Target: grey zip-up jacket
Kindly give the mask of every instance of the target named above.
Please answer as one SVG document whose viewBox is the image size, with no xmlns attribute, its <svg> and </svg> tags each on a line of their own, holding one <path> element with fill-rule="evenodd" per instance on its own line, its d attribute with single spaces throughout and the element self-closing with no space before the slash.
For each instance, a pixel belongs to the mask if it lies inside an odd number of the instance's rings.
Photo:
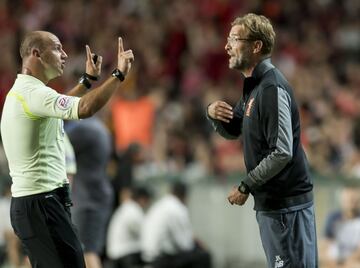
<svg viewBox="0 0 360 268">
<path fill-rule="evenodd" d="M 208 117 L 216 131 L 226 139 L 235 139 L 242 135 L 244 150 L 244 155 L 247 174 L 243 181 L 250 189 L 255 201 L 255 210 L 275 210 L 296 207 L 310 203 L 313 199 L 312 192 L 313 185 L 309 174 L 307 160 L 300 141 L 300 126 L 299 113 L 292 89 L 280 71 L 272 65 L 270 59 L 265 59 L 256 66 L 251 77 L 245 78 L 244 83 L 243 96 L 234 109 L 234 117 L 228 124 Z"/>
</svg>

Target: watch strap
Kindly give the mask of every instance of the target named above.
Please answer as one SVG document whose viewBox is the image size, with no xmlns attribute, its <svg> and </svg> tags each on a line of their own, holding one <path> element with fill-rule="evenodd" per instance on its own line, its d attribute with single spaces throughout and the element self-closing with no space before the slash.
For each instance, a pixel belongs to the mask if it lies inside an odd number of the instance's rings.
<svg viewBox="0 0 360 268">
<path fill-rule="evenodd" d="M 96 81 L 100 78 L 98 76 L 94 76 L 87 73 L 82 74 L 87 77 L 89 79 L 95 81 Z"/>
<path fill-rule="evenodd" d="M 121 81 L 124 81 L 125 77 L 123 73 L 117 68 L 112 72 L 112 76 L 116 77 L 117 78 Z"/>
<path fill-rule="evenodd" d="M 79 82 L 79 83 L 83 85 L 88 89 L 92 88 L 90 87 L 92 86 L 90 81 L 88 77 L 84 74 L 80 77 Z"/>
<path fill-rule="evenodd" d="M 238 191 L 242 193 L 243 194 L 249 194 L 250 192 L 250 190 L 248 186 L 242 181 L 238 187 Z"/>
</svg>

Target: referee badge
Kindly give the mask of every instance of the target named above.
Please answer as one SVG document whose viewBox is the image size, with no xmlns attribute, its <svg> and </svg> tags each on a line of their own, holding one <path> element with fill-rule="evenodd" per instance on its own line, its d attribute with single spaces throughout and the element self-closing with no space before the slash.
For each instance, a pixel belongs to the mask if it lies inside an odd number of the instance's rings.
<svg viewBox="0 0 360 268">
<path fill-rule="evenodd" d="M 67 110 L 71 107 L 72 101 L 72 97 L 64 95 L 60 95 L 57 99 L 56 104 L 57 107 L 62 110 Z"/>
</svg>

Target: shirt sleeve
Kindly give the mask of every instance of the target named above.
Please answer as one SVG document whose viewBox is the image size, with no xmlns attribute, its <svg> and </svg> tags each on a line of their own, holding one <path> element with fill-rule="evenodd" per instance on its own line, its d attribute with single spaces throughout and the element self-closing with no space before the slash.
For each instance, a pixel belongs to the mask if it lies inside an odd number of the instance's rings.
<svg viewBox="0 0 360 268">
<path fill-rule="evenodd" d="M 293 154 L 293 138 L 291 112 L 291 99 L 287 91 L 280 87 L 271 86 L 264 89 L 261 95 L 259 95 L 260 117 L 262 129 L 264 135 L 268 146 L 270 149 L 270 153 L 252 170 L 248 174 L 244 181 L 248 185 L 250 189 L 254 189 L 262 185 L 275 176 L 281 171 L 292 158 Z"/>
<path fill-rule="evenodd" d="M 206 116 L 208 120 L 211 124 L 215 131 L 219 133 L 222 136 L 227 139 L 236 139 L 241 135 L 242 131 L 242 126 L 244 111 L 244 103 L 241 99 L 237 104 L 233 110 L 233 115 L 234 113 L 233 119 L 231 119 L 229 123 L 227 123 L 214 119 L 210 118 L 206 108 Z"/>
<path fill-rule="evenodd" d="M 78 109 L 80 98 L 78 97 L 69 96 L 57 93 L 56 91 L 48 87 L 44 86 L 44 87 L 34 89 L 29 92 L 26 101 L 30 111 L 33 115 L 41 117 L 51 117 L 63 119 L 79 119 L 78 114 Z"/>
</svg>

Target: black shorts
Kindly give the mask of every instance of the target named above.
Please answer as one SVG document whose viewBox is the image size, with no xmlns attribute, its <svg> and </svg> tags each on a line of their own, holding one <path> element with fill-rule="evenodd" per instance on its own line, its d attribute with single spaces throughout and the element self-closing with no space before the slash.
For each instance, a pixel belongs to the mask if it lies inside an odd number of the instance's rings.
<svg viewBox="0 0 360 268">
<path fill-rule="evenodd" d="M 70 201 L 67 187 L 62 187 L 50 192 L 21 197 L 13 197 L 11 201 L 11 206 L 10 213 L 12 226 L 15 232 L 23 244 L 28 255 L 33 268 L 85 268 L 83 253 L 80 242 L 76 233 L 75 228 L 71 221 L 70 209 L 69 207 Z"/>
</svg>

